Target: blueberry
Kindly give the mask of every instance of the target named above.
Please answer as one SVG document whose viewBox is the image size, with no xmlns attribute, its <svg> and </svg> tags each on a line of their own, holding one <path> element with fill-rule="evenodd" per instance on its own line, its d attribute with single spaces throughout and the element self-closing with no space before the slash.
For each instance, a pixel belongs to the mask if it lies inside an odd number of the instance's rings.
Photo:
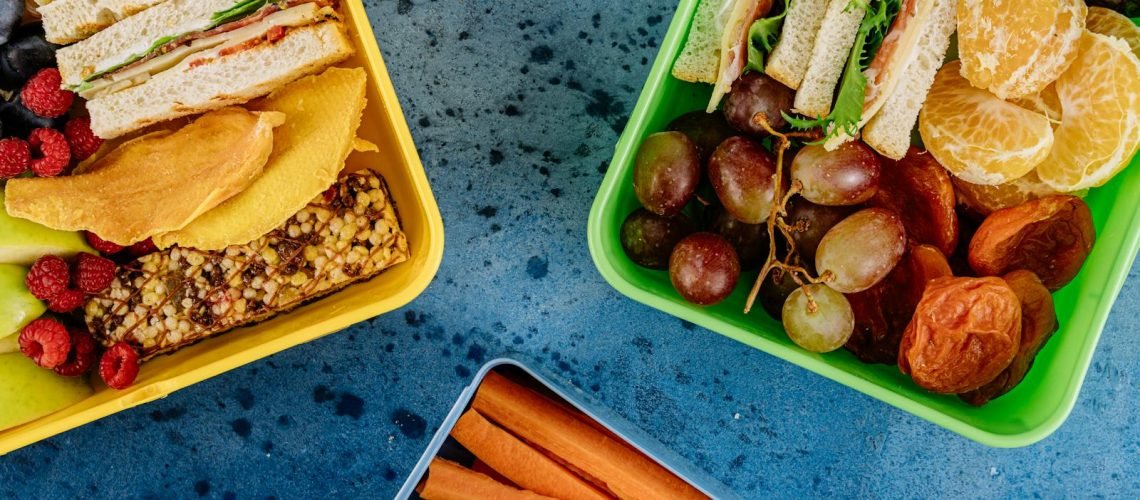
<svg viewBox="0 0 1140 500">
<path fill-rule="evenodd" d="M 18 92 L 11 101 L 6 101 L 0 104 L 0 123 L 3 123 L 3 130 L 5 137 L 13 136 L 27 139 L 33 129 L 42 128 L 52 128 L 61 130 L 67 121 L 68 114 L 54 119 L 46 118 L 36 115 L 24 106 Z"/>
<path fill-rule="evenodd" d="M 11 35 L 14 28 L 18 25 L 24 14 L 25 4 L 24 0 L 0 0 L 0 44 L 6 43 Z"/>
<path fill-rule="evenodd" d="M 39 70 L 45 68 L 55 66 L 55 51 L 59 46 L 47 42 L 41 25 L 37 24 L 22 26 L 16 30 L 10 42 L 0 48 L 0 88 L 7 90 L 14 90 L 19 88 Z"/>
</svg>

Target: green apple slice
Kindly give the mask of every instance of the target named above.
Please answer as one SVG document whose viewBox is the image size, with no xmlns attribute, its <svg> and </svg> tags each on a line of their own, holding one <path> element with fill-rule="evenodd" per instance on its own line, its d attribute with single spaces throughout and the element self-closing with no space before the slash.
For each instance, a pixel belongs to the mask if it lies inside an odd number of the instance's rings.
<svg viewBox="0 0 1140 500">
<path fill-rule="evenodd" d="M 40 368 L 21 353 L 0 354 L 0 430 L 23 424 L 67 407 L 86 398 L 92 394 L 92 389 L 84 378 L 67 378 L 58 376 L 54 372 Z"/>
<path fill-rule="evenodd" d="M 0 264 L 15 264 L 29 266 L 39 257 L 49 254 L 68 258 L 80 252 L 97 253 L 87 245 L 81 233 L 55 230 L 30 221 L 9 216 L 4 208 L 5 202 L 3 190 L 0 188 Z"/>
<path fill-rule="evenodd" d="M 21 266 L 5 264 L 0 264 L 0 339 L 15 335 L 27 324 L 44 314 L 46 310 L 44 303 L 39 300 L 30 293 L 25 285 L 26 269 Z"/>
<path fill-rule="evenodd" d="M 0 354 L 19 352 L 18 335 L 10 335 L 0 339 Z"/>
</svg>

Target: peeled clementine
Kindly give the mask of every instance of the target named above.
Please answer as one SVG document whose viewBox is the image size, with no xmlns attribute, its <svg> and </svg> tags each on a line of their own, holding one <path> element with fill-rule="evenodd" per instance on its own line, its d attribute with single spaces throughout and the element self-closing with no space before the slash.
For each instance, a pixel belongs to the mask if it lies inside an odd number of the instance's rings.
<svg viewBox="0 0 1140 500">
<path fill-rule="evenodd" d="M 1061 191 L 1073 191 L 1102 185 L 1123 169 L 1140 148 L 1140 62 L 1124 40 L 1086 31 L 1080 42 L 1079 56 L 1055 84 L 1062 111 L 1061 124 L 1055 129 L 1053 149 L 1037 170 L 1042 181 Z"/>
<path fill-rule="evenodd" d="M 1025 202 L 1051 195 L 1063 193 L 1042 182 L 1034 170 L 1024 176 L 1004 184 L 994 185 L 983 185 L 969 183 L 957 178 L 953 179 L 958 202 L 982 215 L 987 215 L 995 211 L 1019 205 Z M 1074 194 L 1083 198 L 1084 192 Z"/>
<path fill-rule="evenodd" d="M 1065 71 L 1077 55 L 1077 47 L 1084 28 L 1087 9 L 1083 0 L 1028 0 L 1006 1 L 980 0 L 958 0 L 958 45 L 962 68 L 962 75 L 976 87 L 989 90 L 1002 99 L 1018 98 L 1038 93 Z"/>
<path fill-rule="evenodd" d="M 960 63 L 955 61 L 946 64 L 937 74 L 925 104 L 920 113 L 919 132 L 928 151 L 955 176 L 970 183 L 988 185 L 1002 184 L 1024 176 L 1045 159 L 1053 145 L 1053 132 L 1050 121 L 1044 115 L 1000 99 L 988 91 L 974 87 L 960 75 Z"/>
<path fill-rule="evenodd" d="M 1140 28 L 1127 17 L 1113 10 L 1101 7 L 1089 7 L 1085 28 L 1092 32 L 1121 38 L 1128 43 L 1133 53 L 1140 58 Z"/>
</svg>

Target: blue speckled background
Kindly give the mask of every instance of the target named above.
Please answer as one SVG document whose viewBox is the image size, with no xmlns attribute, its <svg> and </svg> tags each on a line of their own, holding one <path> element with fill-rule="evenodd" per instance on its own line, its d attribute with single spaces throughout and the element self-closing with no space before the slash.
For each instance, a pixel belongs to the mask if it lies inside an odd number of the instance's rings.
<svg viewBox="0 0 1140 500">
<path fill-rule="evenodd" d="M 975 497 L 1081 496 L 1136 497 L 1140 487 L 1140 318 L 1140 267 L 1134 268 L 1115 308 L 1073 415 L 1055 435 L 1025 450 L 989 449 L 806 371 L 623 298 L 602 281 L 588 256 L 585 233 L 588 210 L 615 142 L 631 109 L 675 7 L 671 0 L 618 2 L 440 1 L 365 1 L 442 210 L 448 233 L 444 264 L 431 288 L 407 308 L 180 391 L 163 400 L 115 415 L 0 458 L 0 497 L 204 497 L 217 498 L 392 497 L 464 386 L 485 361 L 509 353 L 564 384 L 581 388 L 599 405 L 611 408 L 746 497 L 789 496 Z"/>
</svg>

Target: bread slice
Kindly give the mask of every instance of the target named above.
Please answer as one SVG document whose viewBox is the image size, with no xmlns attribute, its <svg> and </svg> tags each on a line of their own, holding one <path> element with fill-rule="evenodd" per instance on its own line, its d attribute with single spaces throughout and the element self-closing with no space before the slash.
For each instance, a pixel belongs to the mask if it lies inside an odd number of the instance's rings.
<svg viewBox="0 0 1140 500">
<path fill-rule="evenodd" d="M 57 0 L 50 2 L 41 2 L 38 11 L 40 13 L 47 40 L 57 44 L 68 44 L 83 40 L 124 19 L 149 8 L 167 1 L 168 0 Z"/>
<path fill-rule="evenodd" d="M 803 115 L 814 118 L 825 116 L 830 112 L 834 95 L 844 67 L 847 61 L 859 27 L 865 14 L 865 9 L 852 5 L 851 0 L 830 0 L 826 13 L 820 27 L 807 68 L 793 104 L 794 111 Z"/>
<path fill-rule="evenodd" d="M 243 103 L 266 94 L 298 78 L 318 72 L 351 56 L 355 51 L 341 22 L 327 21 L 318 24 L 291 29 L 284 38 L 274 43 L 266 43 L 195 66 L 192 61 L 185 61 L 172 69 L 162 72 L 140 85 L 99 97 L 87 102 L 93 132 L 101 138 L 113 138 L 155 123 Z M 212 52 L 205 52 L 200 58 L 209 58 Z"/>
<path fill-rule="evenodd" d="M 172 37 L 204 30 L 212 24 L 211 18 L 214 13 L 233 7 L 239 0 L 168 0 L 161 4 L 116 23 L 83 41 L 57 51 L 57 63 L 65 86 L 79 86 L 89 76 L 123 63 L 135 55 L 147 53 L 155 42 L 165 37 Z M 53 6 L 61 0 L 48 5 Z"/>
<path fill-rule="evenodd" d="M 792 89 L 798 89 L 804 77 L 815 42 L 828 5 L 828 0 L 791 0 L 783 25 L 783 28 L 776 46 L 774 47 L 766 64 L 765 73 Z"/>
<path fill-rule="evenodd" d="M 956 28 L 956 0 L 934 0 L 932 12 L 919 41 L 918 53 L 905 70 L 898 85 L 880 109 L 864 127 L 862 133 L 863 140 L 882 155 L 898 160 L 905 155 L 911 143 L 912 133 L 923 105 L 937 73 L 944 61 L 952 35 Z"/>
<path fill-rule="evenodd" d="M 718 21 L 719 13 L 733 0 L 700 0 L 689 29 L 689 33 L 681 53 L 674 62 L 672 73 L 675 78 L 685 81 L 714 84 L 717 79 L 720 57 L 720 46 L 724 25 Z"/>
<path fill-rule="evenodd" d="M 934 0 L 910 0 L 903 3 L 881 45 L 863 73 L 866 80 L 862 110 L 856 130 L 860 130 L 875 116 L 895 90 L 905 76 L 906 70 L 919 53 L 919 45 L 926 28 L 931 22 Z M 843 129 L 835 130 L 834 123 L 829 131 L 834 132 L 826 141 L 824 145 L 828 151 L 833 151 L 844 143 L 853 140 L 857 134 L 852 135 Z"/>
</svg>

